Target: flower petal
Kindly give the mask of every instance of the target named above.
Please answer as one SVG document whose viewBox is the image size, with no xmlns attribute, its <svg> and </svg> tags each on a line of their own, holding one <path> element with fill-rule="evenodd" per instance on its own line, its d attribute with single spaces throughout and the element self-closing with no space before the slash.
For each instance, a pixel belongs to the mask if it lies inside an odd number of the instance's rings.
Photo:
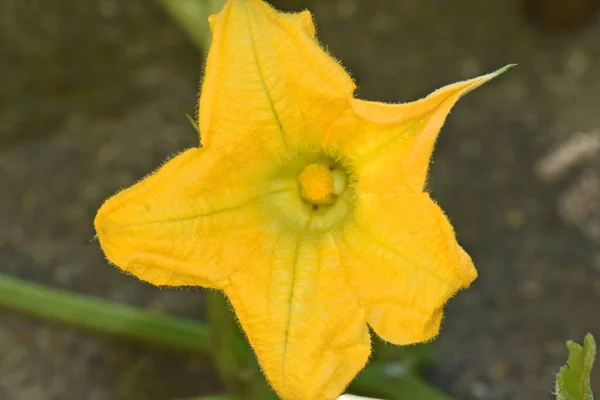
<svg viewBox="0 0 600 400">
<path fill-rule="evenodd" d="M 230 278 L 230 285 L 224 288 L 229 298 L 269 381 L 282 399 L 336 399 L 353 378 L 366 364 L 370 351 L 370 339 L 363 311 L 359 307 L 355 296 L 346 283 L 335 244 L 330 236 L 321 239 L 285 234 L 279 237 L 267 237 L 246 266 L 233 273 Z"/>
<path fill-rule="evenodd" d="M 447 300 L 460 289 L 468 286 L 476 277 L 477 273 L 469 257 L 457 243 L 451 225 L 438 206 L 425 193 L 411 194 L 380 194 L 360 195 L 354 221 L 341 234 L 339 240 L 344 266 L 350 284 L 358 294 L 360 304 L 366 310 L 367 320 L 377 334 L 387 341 L 400 345 L 428 340 L 438 333 L 442 315 L 442 309 Z"/>
<path fill-rule="evenodd" d="M 493 73 L 447 86 L 436 91 L 425 98 L 415 102 L 400 104 L 389 104 L 353 99 L 351 103 L 353 111 L 340 119 L 329 135 L 328 142 L 342 148 L 344 154 L 351 158 L 361 178 L 361 184 L 367 192 L 382 193 L 399 190 L 406 185 L 417 191 L 423 190 L 431 157 L 438 134 L 447 116 L 454 105 L 463 95 L 496 77 L 511 66 L 507 66 Z"/>
<path fill-rule="evenodd" d="M 203 146 L 223 149 L 246 148 L 245 158 L 252 159 L 259 154 L 266 155 L 291 145 L 303 143 L 310 139 L 319 142 L 330 123 L 338 117 L 345 107 L 355 88 L 354 83 L 341 66 L 322 49 L 315 38 L 315 31 L 310 13 L 288 14 L 278 12 L 262 0 L 229 0 L 222 12 L 210 18 L 213 34 L 200 101 L 199 120 Z"/>
<path fill-rule="evenodd" d="M 167 162 L 161 169 L 130 188 L 119 193 L 106 201 L 97 213 L 95 224 L 100 243 L 108 259 L 119 267 L 143 280 L 156 285 L 191 285 L 211 287 L 220 287 L 229 274 L 244 262 L 255 246 L 261 235 L 261 215 L 258 205 L 265 194 L 257 192 L 256 185 L 247 174 L 240 172 L 229 158 L 219 153 L 203 149 L 190 149 Z"/>
</svg>

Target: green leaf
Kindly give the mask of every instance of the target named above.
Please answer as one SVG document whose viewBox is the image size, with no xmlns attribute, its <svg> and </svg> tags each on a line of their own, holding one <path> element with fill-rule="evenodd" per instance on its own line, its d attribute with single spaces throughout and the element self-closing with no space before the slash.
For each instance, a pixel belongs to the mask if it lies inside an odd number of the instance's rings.
<svg viewBox="0 0 600 400">
<path fill-rule="evenodd" d="M 567 364 L 560 369 L 556 382 L 556 388 L 557 400 L 593 400 L 593 394 L 590 385 L 590 376 L 596 353 L 596 346 L 595 341 L 592 335 L 588 333 L 585 337 L 583 347 L 572 341 L 567 341 L 567 346 L 569 353 Z"/>
</svg>

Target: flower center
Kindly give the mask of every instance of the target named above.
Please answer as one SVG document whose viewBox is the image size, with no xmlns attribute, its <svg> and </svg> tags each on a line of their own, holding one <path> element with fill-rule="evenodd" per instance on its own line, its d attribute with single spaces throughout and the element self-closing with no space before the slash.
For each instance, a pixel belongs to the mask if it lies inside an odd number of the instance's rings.
<svg viewBox="0 0 600 400">
<path fill-rule="evenodd" d="M 268 222 L 278 229 L 299 231 L 305 234 L 312 234 L 319 235 L 325 232 L 341 228 L 353 210 L 355 202 L 354 193 L 355 178 L 352 174 L 350 164 L 343 159 L 318 150 L 309 149 L 300 151 L 288 157 L 282 157 L 267 170 L 263 181 L 268 185 L 262 190 L 271 193 L 262 200 L 264 214 Z"/>
<path fill-rule="evenodd" d="M 315 205 L 329 205 L 333 203 L 336 197 L 343 193 L 346 186 L 346 177 L 344 172 L 336 169 L 323 163 L 313 163 L 305 167 L 298 177 L 300 188 L 300 192 L 303 199 Z"/>
</svg>

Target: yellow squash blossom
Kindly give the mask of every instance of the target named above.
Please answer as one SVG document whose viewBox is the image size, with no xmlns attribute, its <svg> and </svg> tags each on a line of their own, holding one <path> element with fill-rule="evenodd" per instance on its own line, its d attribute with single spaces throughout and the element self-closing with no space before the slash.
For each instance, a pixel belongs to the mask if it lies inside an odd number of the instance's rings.
<svg viewBox="0 0 600 400">
<path fill-rule="evenodd" d="M 121 269 L 155 285 L 176 286 L 188 285 L 219 289 L 226 293 L 270 383 L 282 399 L 335 399 L 365 365 L 371 352 L 368 325 L 384 340 L 400 345 L 426 341 L 438 334 L 444 303 L 460 289 L 468 286 L 478 275 L 469 257 L 459 245 L 448 219 L 423 189 L 436 137 L 451 107 L 464 94 L 498 75 L 504 70 L 442 88 L 422 100 L 404 104 L 386 104 L 354 99 L 355 84 L 342 67 L 319 46 L 310 12 L 290 14 L 278 12 L 261 0 L 229 0 L 221 13 L 210 18 L 213 34 L 200 101 L 199 118 L 202 147 L 190 149 L 174 157 L 155 173 L 106 201 L 95 218 L 95 227 L 106 257 Z"/>
</svg>

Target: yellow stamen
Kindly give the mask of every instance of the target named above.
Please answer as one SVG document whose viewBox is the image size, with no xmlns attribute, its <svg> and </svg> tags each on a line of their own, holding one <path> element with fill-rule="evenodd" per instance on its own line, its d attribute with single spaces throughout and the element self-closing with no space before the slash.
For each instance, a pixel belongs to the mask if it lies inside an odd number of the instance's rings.
<svg viewBox="0 0 600 400">
<path fill-rule="evenodd" d="M 304 168 L 299 177 L 300 188 L 302 197 L 307 201 L 319 205 L 324 205 L 332 203 L 334 196 L 334 177 L 331 171 L 327 165 L 319 163 L 313 163 Z"/>
</svg>

